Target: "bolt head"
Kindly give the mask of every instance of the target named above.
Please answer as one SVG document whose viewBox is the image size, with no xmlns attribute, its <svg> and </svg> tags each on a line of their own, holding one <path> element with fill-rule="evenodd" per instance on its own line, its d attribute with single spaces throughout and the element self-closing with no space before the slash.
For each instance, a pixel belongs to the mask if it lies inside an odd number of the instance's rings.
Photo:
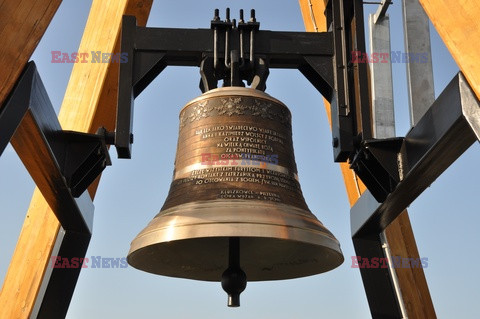
<svg viewBox="0 0 480 319">
<path fill-rule="evenodd" d="M 339 141 L 337 137 L 334 137 L 332 141 L 332 146 L 335 148 L 337 148 L 339 144 Z"/>
</svg>

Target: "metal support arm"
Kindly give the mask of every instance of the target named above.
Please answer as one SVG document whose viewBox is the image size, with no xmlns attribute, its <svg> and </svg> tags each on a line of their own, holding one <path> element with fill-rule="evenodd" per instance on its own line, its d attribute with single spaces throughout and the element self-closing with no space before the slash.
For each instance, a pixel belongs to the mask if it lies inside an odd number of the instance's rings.
<svg viewBox="0 0 480 319">
<path fill-rule="evenodd" d="M 352 72 L 347 81 L 343 76 L 337 76 L 335 66 L 335 51 L 344 44 L 346 40 L 337 43 L 337 38 L 342 30 L 318 33 L 261 31 L 253 15 L 249 22 L 243 22 L 243 13 L 237 28 L 235 20 L 231 21 L 228 12 L 226 21 L 220 21 L 216 10 L 210 29 L 180 29 L 137 27 L 135 17 L 123 16 L 122 33 L 122 52 L 128 53 L 128 61 L 120 65 L 119 89 L 115 143 L 119 158 L 131 158 L 133 105 L 135 99 L 163 70 L 167 66 L 200 66 L 202 91 L 207 91 L 217 87 L 217 82 L 223 79 L 226 85 L 242 85 L 244 80 L 254 88 L 264 90 L 269 68 L 287 68 L 300 70 L 319 92 L 329 100 L 338 100 L 337 95 L 349 82 L 353 83 L 353 75 L 362 73 Z M 352 152 L 353 124 L 352 129 L 342 136 L 340 148 L 347 144 Z M 346 67 L 348 58 L 345 52 L 342 63 Z M 348 114 L 348 121 L 353 121 L 355 112 Z M 365 74 L 360 79 L 366 78 L 366 69 L 362 70 Z M 340 130 L 344 132 L 343 120 Z M 350 96 L 348 100 L 355 101 Z M 342 14 L 339 10 L 339 19 Z M 342 107 L 350 104 L 344 103 Z"/>
<path fill-rule="evenodd" d="M 98 134 L 89 134 L 62 130 L 47 93 L 34 63 L 30 61 L 0 112 L 0 155 L 10 141 L 39 189 L 57 217 L 62 227 L 52 254 L 69 260 L 85 256 L 92 233 L 94 207 L 89 194 L 85 190 L 90 184 L 110 162 L 106 142 L 108 137 L 105 131 L 100 130 Z M 55 268 L 51 263 L 43 276 L 41 287 L 31 317 L 46 318 L 65 318 L 81 268 Z"/>
<path fill-rule="evenodd" d="M 480 103 L 462 73 L 458 73 L 418 123 L 406 136 L 402 141 L 401 147 L 395 146 L 389 155 L 374 151 L 369 153 L 374 155 L 363 161 L 366 167 L 375 160 L 385 167 L 389 165 L 396 168 L 398 173 L 398 182 L 389 193 L 384 193 L 380 190 L 381 200 L 375 198 L 375 193 L 379 191 L 373 187 L 363 194 L 351 211 L 351 218 L 352 236 L 357 237 L 367 234 L 377 234 L 383 230 L 458 158 L 476 141 L 480 139 Z M 363 154 L 367 154 L 369 144 L 366 142 Z M 358 170 L 357 174 L 362 174 L 362 168 Z"/>
<path fill-rule="evenodd" d="M 50 100 L 35 66 L 34 62 L 29 62 L 8 99 L 0 111 L 0 127 L 2 131 L 0 143 L 0 155 L 10 140 L 37 185 L 54 211 L 58 212 L 57 216 L 64 228 L 70 230 L 83 231 L 90 228 L 88 218 L 80 218 L 69 212 L 77 210 L 63 200 L 73 196 L 79 197 L 107 165 L 111 164 L 107 148 L 107 133 L 103 130 L 99 130 L 99 134 L 90 134 L 62 130 Z"/>
</svg>

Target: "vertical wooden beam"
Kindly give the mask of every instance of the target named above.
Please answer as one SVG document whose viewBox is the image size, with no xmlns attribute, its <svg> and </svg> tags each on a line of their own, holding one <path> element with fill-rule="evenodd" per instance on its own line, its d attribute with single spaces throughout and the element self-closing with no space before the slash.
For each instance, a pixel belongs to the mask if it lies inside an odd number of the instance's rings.
<svg viewBox="0 0 480 319">
<path fill-rule="evenodd" d="M 29 59 L 43 35 L 60 4 L 62 0 L 26 0 L 22 1 L 0 1 L 0 109 L 6 98 L 14 86 Z"/>
<path fill-rule="evenodd" d="M 395 268 L 395 272 L 397 277 L 403 299 L 404 304 L 408 317 L 413 319 L 436 318 L 435 311 L 424 272 L 422 268 Z M 413 231 L 408 214 L 406 209 L 386 229 L 385 233 L 392 256 L 400 256 L 403 258 L 420 258 Z"/>
<path fill-rule="evenodd" d="M 153 0 L 94 0 L 91 9 L 78 52 L 88 52 L 90 56 L 87 63 L 79 63 L 74 66 L 59 115 L 59 120 L 64 129 L 86 132 L 95 132 L 99 126 L 104 126 L 110 130 L 114 130 L 118 75 L 118 63 L 91 63 L 91 50 L 104 53 L 119 52 L 119 41 L 121 29 L 121 19 L 124 14 L 136 15 L 138 25 L 145 25 L 148 18 Z M 60 225 L 41 193 L 37 189 L 34 193 L 25 221 L 0 294 L 0 318 L 28 318 L 33 308 L 46 268 L 50 266 L 49 259 Z M 89 188 L 91 198 L 95 195 L 96 183 Z"/>
<path fill-rule="evenodd" d="M 409 318 L 436 318 L 435 312 L 428 288 L 424 273 L 422 268 L 417 268 L 403 269 L 397 268 L 395 271 L 398 279 L 404 302 Z M 419 258 L 419 255 L 414 236 L 407 211 L 405 211 L 384 231 L 389 244 L 392 256 L 397 256 L 415 258 Z M 299 0 L 300 7 L 305 25 L 307 31 L 316 31 L 313 27 L 312 16 L 318 21 L 324 21 L 320 25 L 317 21 L 318 32 L 326 31 L 326 27 L 324 13 L 328 0 L 320 1 Z M 347 163 L 340 163 L 340 167 L 343 176 L 350 205 L 353 206 L 360 196 L 365 191 L 366 187 L 350 168 Z M 330 105 L 328 101 L 324 99 L 324 105 L 330 122 Z"/>
<path fill-rule="evenodd" d="M 480 7 L 477 1 L 432 0 L 419 0 L 422 6 L 454 59 L 479 99 L 480 97 L 480 65 L 478 62 L 480 58 L 480 54 L 476 40 L 480 39 Z"/>
<path fill-rule="evenodd" d="M 326 17 L 323 13 L 328 0 L 322 1 L 316 1 L 300 0 L 299 3 L 302 14 L 305 27 L 307 32 L 321 32 L 326 29 L 326 23 L 327 25 Z"/>
</svg>

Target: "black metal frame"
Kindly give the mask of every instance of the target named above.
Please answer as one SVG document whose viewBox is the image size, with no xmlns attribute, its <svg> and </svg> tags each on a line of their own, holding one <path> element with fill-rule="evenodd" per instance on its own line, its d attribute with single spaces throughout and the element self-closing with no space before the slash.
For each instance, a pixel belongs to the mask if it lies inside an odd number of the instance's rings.
<svg viewBox="0 0 480 319">
<path fill-rule="evenodd" d="M 243 79 L 254 88 L 264 90 L 269 68 L 287 68 L 300 70 L 318 91 L 332 103 L 332 111 L 334 155 L 336 161 L 344 161 L 350 156 L 361 139 L 371 137 L 370 110 L 368 96 L 367 65 L 353 65 L 349 62 L 351 49 L 365 51 L 362 2 L 358 0 L 345 2 L 341 0 L 332 0 L 327 8 L 330 31 L 317 33 L 264 31 L 260 29 L 253 10 L 249 22 L 244 22 L 242 10 L 237 28 L 236 20 L 231 20 L 228 8 L 225 22 L 221 21 L 217 9 L 209 29 L 177 29 L 137 27 L 135 17 L 124 16 L 122 26 L 122 52 L 128 54 L 128 61 L 120 65 L 119 87 L 115 144 L 119 158 L 130 158 L 133 140 L 132 125 L 134 99 L 169 65 L 182 66 L 196 66 L 201 68 L 200 88 L 204 92 L 217 87 L 218 80 L 224 80 L 225 85 L 243 85 Z M 361 110 L 357 115 L 355 110 Z M 359 101 L 356 96 L 362 97 Z"/>
<path fill-rule="evenodd" d="M 225 41 L 225 32 L 229 32 L 229 40 L 233 51 L 240 40 L 241 29 L 231 28 L 223 33 L 218 31 L 216 25 L 212 23 L 212 29 L 177 29 L 136 27 L 136 18 L 131 16 L 124 16 L 122 28 L 122 52 L 128 53 L 128 62 L 121 64 L 120 68 L 118 105 L 115 138 L 115 144 L 119 158 L 131 158 L 133 101 L 167 65 L 193 66 L 202 67 L 203 74 L 202 87 L 207 90 L 217 87 L 215 82 L 223 78 L 207 77 L 207 74 L 224 73 L 212 69 L 208 70 L 207 65 L 213 66 L 215 53 L 214 46 L 214 34 L 217 33 L 218 41 Z M 255 55 L 265 57 L 270 68 L 298 68 L 317 88 L 323 94 L 331 98 L 333 91 L 334 74 L 332 68 L 333 51 L 332 40 L 332 35 L 327 33 L 281 32 L 263 31 L 255 31 Z M 219 45 L 216 58 L 224 63 L 225 57 L 224 45 Z M 248 41 L 244 41 L 243 50 L 246 54 L 250 49 L 247 45 Z"/>
<path fill-rule="evenodd" d="M 350 62 L 351 51 L 365 52 L 362 0 L 330 0 L 326 12 L 329 31 L 320 33 L 260 31 L 253 11 L 249 22 L 245 22 L 241 13 L 239 24 L 230 19 L 228 11 L 226 21 L 221 21 L 216 10 L 210 29 L 172 29 L 137 27 L 134 17 L 124 16 L 122 28 L 122 52 L 128 53 L 128 61 L 120 65 L 119 88 L 116 129 L 114 133 L 101 129 L 95 134 L 62 131 L 34 64 L 29 63 L 5 105 L 0 110 L 0 154 L 26 118 L 32 119 L 49 157 L 48 171 L 51 182 L 47 187 L 42 179 L 29 170 L 63 227 L 55 248 L 61 257 L 85 257 L 91 235 L 93 215 L 93 205 L 85 189 L 109 163 L 106 145 L 115 143 L 119 158 L 131 158 L 133 101 L 168 65 L 196 66 L 201 68 L 200 88 L 203 92 L 215 88 L 220 80 L 224 80 L 225 85 L 244 85 L 243 80 L 258 90 L 264 90 L 269 68 L 286 68 L 299 69 L 314 86 L 331 103 L 334 161 L 349 161 L 352 168 L 369 188 L 351 210 L 352 238 L 357 255 L 368 258 L 385 257 L 379 234 L 452 163 L 476 140 L 480 138 L 480 103 L 461 73 L 455 77 L 419 123 L 403 138 L 375 140 L 372 136 L 367 71 L 367 64 Z M 54 268 L 47 271 L 34 312 L 39 317 L 58 318 L 65 316 L 81 269 Z M 360 268 L 372 316 L 376 318 L 401 318 L 399 303 L 388 269 L 380 268 Z"/>
<path fill-rule="evenodd" d="M 133 101 L 167 65 L 197 66 L 201 68 L 201 90 L 206 91 L 217 87 L 217 81 L 223 78 L 225 85 L 243 85 L 242 80 L 252 83 L 253 88 L 264 90 L 268 68 L 298 68 L 331 104 L 331 111 L 334 160 L 340 162 L 349 160 L 354 168 L 361 167 L 361 159 L 374 157 L 361 153 L 371 148 L 370 143 L 397 151 L 402 140 L 382 141 L 372 141 L 371 114 L 368 87 L 367 64 L 350 63 L 352 51 L 366 52 L 363 24 L 363 5 L 361 0 L 348 1 L 330 0 L 326 12 L 329 32 L 319 33 L 260 31 L 253 13 L 249 22 L 244 24 L 242 11 L 237 29 L 228 11 L 226 21 L 220 21 L 217 9 L 209 29 L 170 29 L 137 27 L 134 17 L 124 16 L 122 28 L 122 52 L 128 53 L 129 61 L 120 67 L 119 90 L 115 144 L 119 158 L 131 158 Z M 401 318 L 399 303 L 388 269 L 360 269 L 373 317 Z M 352 237 L 357 254 L 366 257 L 385 257 L 378 232 L 361 237 Z M 388 173 L 382 180 L 386 179 L 389 184 L 395 183 Z M 390 163 L 386 172 L 393 172 Z M 230 46 L 231 53 L 226 49 Z M 260 61 L 263 67 L 259 69 Z M 230 54 L 230 68 L 228 63 Z M 374 163 L 383 168 L 379 163 Z"/>
<path fill-rule="evenodd" d="M 86 189 L 110 163 L 104 130 L 99 130 L 99 134 L 89 134 L 62 130 L 34 62 L 29 62 L 7 100 L 0 110 L 0 156 L 11 139 L 18 134 L 29 134 L 19 140 L 24 141 L 32 140 L 41 141 L 39 145 L 19 145 L 17 150 L 21 159 L 58 219 L 62 227 L 53 254 L 70 260 L 74 257 L 81 258 L 85 256 L 92 233 L 94 206 Z M 41 290 L 36 300 L 33 317 L 46 318 L 61 318 L 65 317 L 81 268 L 54 268 L 48 267 L 42 281 Z M 40 157 L 41 161 L 30 161 Z"/>
<path fill-rule="evenodd" d="M 476 141 L 480 138 L 480 103 L 462 73 L 458 73 L 447 86 L 427 112 L 418 123 L 405 137 L 401 139 L 401 144 L 390 151 L 390 154 L 377 153 L 375 147 L 369 151 L 370 144 L 366 141 L 365 145 L 373 158 L 381 164 L 395 166 L 399 176 L 398 182 L 391 192 L 381 201 L 377 200 L 371 190 L 365 193 L 352 209 L 352 236 L 359 237 L 369 233 L 378 233 L 382 231 L 458 158 Z"/>
<path fill-rule="evenodd" d="M 133 106 L 134 100 L 167 65 L 197 66 L 201 68 L 201 90 L 206 91 L 215 88 L 219 80 L 224 80 L 226 85 L 243 85 L 243 79 L 254 88 L 264 90 L 269 68 L 297 68 L 335 106 L 337 88 L 347 88 L 353 81 L 343 76 L 337 76 L 334 65 L 338 63 L 347 68 L 347 55 L 335 55 L 335 46 L 343 47 L 345 43 L 364 43 L 351 37 L 336 19 L 334 31 L 319 33 L 260 31 L 253 10 L 249 22 L 243 21 L 243 12 L 237 28 L 235 20 L 230 21 L 228 12 L 226 21 L 220 21 L 217 10 L 210 29 L 169 29 L 137 27 L 134 17 L 124 16 L 122 30 L 122 51 L 128 55 L 128 62 L 120 64 L 119 89 L 116 128 L 114 134 L 101 128 L 95 135 L 62 130 L 33 61 L 28 64 L 8 99 L 0 110 L 0 156 L 8 143 L 23 125 L 24 140 L 29 138 L 30 133 L 37 135 L 42 147 L 38 148 L 49 154 L 45 162 L 35 162 L 28 159 L 45 155 L 30 145 L 32 153 L 19 154 L 62 226 L 53 252 L 65 258 L 84 257 L 91 237 L 93 217 L 93 205 L 86 189 L 110 162 L 107 146 L 114 143 L 120 158 L 131 158 Z M 81 268 L 47 268 L 32 315 L 39 317 L 60 318 L 65 317 Z M 354 112 L 343 112 L 340 117 L 353 128 Z M 336 13 L 329 16 L 343 17 L 344 11 L 340 11 L 342 0 L 333 0 L 337 5 L 331 7 Z M 340 149 L 344 149 L 344 137 L 349 136 L 339 129 Z M 353 102 L 357 87 L 352 87 L 346 99 Z M 354 16 L 350 7 L 348 20 Z M 350 68 L 350 74 L 359 74 Z M 25 117 L 30 121 L 25 124 Z"/>
<path fill-rule="evenodd" d="M 433 182 L 476 141 L 480 139 L 480 102 L 462 74 L 458 73 L 453 79 L 415 127 L 403 138 L 363 141 L 362 146 L 353 165 L 357 173 L 367 185 L 368 189 L 351 209 L 351 225 L 352 237 L 357 255 L 366 258 L 385 257 L 379 235 L 394 220 Z M 398 305 L 398 298 L 389 278 L 388 269 L 361 268 L 361 273 L 373 318 L 402 318 Z"/>
<path fill-rule="evenodd" d="M 365 43 L 363 5 L 361 0 L 346 1 L 342 0 L 330 0 L 326 9 L 327 23 L 334 37 L 335 55 L 334 65 L 335 75 L 335 92 L 333 99 L 329 99 L 331 106 L 332 140 L 335 162 L 344 162 L 352 158 L 361 141 L 372 137 L 371 110 L 369 99 L 367 63 L 352 63 L 351 52 L 355 51 L 366 52 Z"/>
<path fill-rule="evenodd" d="M 342 82 L 336 81 L 336 95 L 331 104 L 333 144 L 336 161 L 349 161 L 351 167 L 368 188 L 351 210 L 352 239 L 357 256 L 370 259 L 387 257 L 383 248 L 380 233 L 468 148 L 476 140 L 480 140 L 480 104 L 475 94 L 461 73 L 454 78 L 420 121 L 405 137 L 385 139 L 373 139 L 369 117 L 371 110 L 367 88 L 363 83 L 368 83 L 366 76 L 367 63 L 349 64 L 347 69 L 343 68 L 343 64 L 337 62 L 337 78 L 343 76 L 346 86 L 341 88 Z M 331 0 L 327 8 L 333 5 L 333 10 L 327 10 L 327 22 L 331 29 L 344 29 L 345 33 L 334 33 L 336 61 L 345 61 L 345 55 L 352 51 L 366 52 L 363 30 L 363 16 L 361 1 L 341 1 Z M 397 294 L 389 268 L 360 268 L 362 279 L 373 318 L 402 318 L 400 307 L 400 298 Z M 358 46 L 352 50 L 352 43 Z M 333 18 L 328 16 L 331 11 Z M 352 94 L 351 89 L 357 90 Z"/>
</svg>

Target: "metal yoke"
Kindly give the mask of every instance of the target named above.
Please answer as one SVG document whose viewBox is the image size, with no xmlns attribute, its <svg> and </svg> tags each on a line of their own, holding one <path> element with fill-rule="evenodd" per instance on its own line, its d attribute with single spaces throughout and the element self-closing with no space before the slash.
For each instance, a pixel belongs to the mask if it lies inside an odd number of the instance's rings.
<svg viewBox="0 0 480 319">
<path fill-rule="evenodd" d="M 361 1 L 345 2 L 341 0 L 331 0 L 327 12 L 328 22 L 331 26 L 329 31 L 316 33 L 304 32 L 261 31 L 252 9 L 249 22 L 245 22 L 241 9 L 238 26 L 235 19 L 231 20 L 228 8 L 225 21 L 220 19 L 218 8 L 215 12 L 210 29 L 178 29 L 138 27 L 134 17 L 124 15 L 122 29 L 122 52 L 128 53 L 128 61 L 120 66 L 119 87 L 115 144 L 119 158 L 131 158 L 133 101 L 168 65 L 200 67 L 201 78 L 200 87 L 203 93 L 217 87 L 218 81 L 223 80 L 224 86 L 245 86 L 244 81 L 253 88 L 264 91 L 270 68 L 298 69 L 332 105 L 332 112 L 334 155 L 335 161 L 345 161 L 349 158 L 353 158 L 354 145 L 358 145 L 362 138 L 371 138 L 370 114 L 366 65 L 353 65 L 348 59 L 350 50 L 365 51 L 365 45 L 363 27 L 363 10 Z M 355 99 L 356 95 L 363 97 L 359 100 Z"/>
</svg>

